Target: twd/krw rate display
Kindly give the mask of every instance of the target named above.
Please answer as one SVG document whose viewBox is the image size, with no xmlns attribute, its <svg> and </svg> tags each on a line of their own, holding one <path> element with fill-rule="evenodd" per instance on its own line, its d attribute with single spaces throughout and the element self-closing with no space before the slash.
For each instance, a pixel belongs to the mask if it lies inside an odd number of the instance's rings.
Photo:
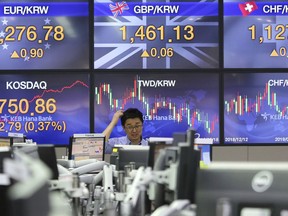
<svg viewBox="0 0 288 216">
<path fill-rule="evenodd" d="M 142 111 L 144 115 L 143 137 L 172 137 L 173 133 L 178 132 L 185 132 L 191 127 L 195 129 L 199 137 L 204 138 L 213 138 L 215 144 L 219 142 L 219 111 L 218 74 L 205 74 L 201 73 L 185 74 L 180 73 L 174 74 L 164 73 L 153 73 L 153 75 L 141 74 L 136 75 L 119 73 L 106 75 L 104 74 L 95 74 L 95 126 L 96 132 L 103 132 L 111 120 L 116 110 L 135 107 Z M 112 137 L 124 135 L 120 121 L 111 135 Z"/>
<path fill-rule="evenodd" d="M 243 144 L 247 143 L 251 144 L 264 143 L 288 143 L 288 137 L 287 133 L 288 129 L 288 96 L 287 92 L 288 84 L 288 73 L 257 73 L 239 74 L 225 74 L 224 101 L 225 101 L 224 126 L 225 126 L 224 131 L 225 143 L 239 143 Z"/>
<path fill-rule="evenodd" d="M 63 0 L 59 1 L 10 1 L 0 1 L 0 69 L 83 69 L 89 68 L 89 27 L 88 0 L 68 1 Z"/>
<path fill-rule="evenodd" d="M 287 51 L 288 47 L 288 6 L 287 1 L 282 0 L 278 1 L 267 0 L 267 1 L 245 1 L 240 2 L 235 0 L 224 0 L 224 67 L 229 68 L 288 68 L 288 55 Z"/>
<path fill-rule="evenodd" d="M 219 68 L 218 43 L 218 0 L 207 1 L 157 0 L 112 1 L 110 0 L 94 0 L 94 68 L 109 69 L 137 68 L 142 69 L 161 68 L 165 69 L 172 68 Z"/>
<path fill-rule="evenodd" d="M 28 139 L 32 139 L 39 144 L 53 144 L 64 145 L 69 144 L 69 137 L 76 133 L 85 133 L 89 132 L 89 96 L 88 75 L 82 74 L 59 74 L 24 75 L 0 75 L 0 89 L 1 93 L 0 100 L 0 136 L 6 136 L 10 132 L 24 133 Z"/>
</svg>

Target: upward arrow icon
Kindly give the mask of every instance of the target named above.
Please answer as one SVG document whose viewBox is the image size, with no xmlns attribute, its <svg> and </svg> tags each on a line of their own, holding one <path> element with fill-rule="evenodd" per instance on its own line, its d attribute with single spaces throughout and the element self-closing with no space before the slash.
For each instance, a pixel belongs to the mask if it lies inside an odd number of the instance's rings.
<svg viewBox="0 0 288 216">
<path fill-rule="evenodd" d="M 150 56 L 146 50 L 144 50 L 141 56 L 142 58 L 146 58 L 150 57 Z"/>
</svg>

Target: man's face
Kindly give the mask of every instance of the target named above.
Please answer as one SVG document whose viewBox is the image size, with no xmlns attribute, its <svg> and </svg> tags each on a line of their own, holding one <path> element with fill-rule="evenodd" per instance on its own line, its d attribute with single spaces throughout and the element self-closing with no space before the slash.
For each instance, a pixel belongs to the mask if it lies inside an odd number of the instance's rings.
<svg viewBox="0 0 288 216">
<path fill-rule="evenodd" d="M 138 144 L 141 140 L 142 134 L 142 128 L 143 126 L 141 121 L 140 118 L 130 118 L 126 120 L 124 127 L 124 129 L 127 135 L 129 140 L 134 144 Z"/>
</svg>

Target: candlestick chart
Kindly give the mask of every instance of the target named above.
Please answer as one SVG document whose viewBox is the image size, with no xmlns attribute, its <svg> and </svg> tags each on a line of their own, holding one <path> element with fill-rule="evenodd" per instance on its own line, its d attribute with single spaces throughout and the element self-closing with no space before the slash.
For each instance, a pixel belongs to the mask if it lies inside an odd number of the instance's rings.
<svg viewBox="0 0 288 216">
<path fill-rule="evenodd" d="M 249 74 L 226 74 L 224 83 L 224 104 L 225 113 L 224 116 L 225 126 L 224 130 L 225 142 L 230 143 L 284 143 L 288 141 L 287 133 L 288 127 L 287 121 L 288 119 L 287 111 L 288 105 L 287 93 L 288 75 L 284 73 L 277 73 L 271 74 L 265 73 L 263 74 L 255 73 Z"/>
<path fill-rule="evenodd" d="M 115 112 L 120 109 L 124 110 L 130 107 L 136 107 L 144 114 L 144 120 L 143 137 L 149 137 L 154 136 L 171 137 L 174 132 L 180 132 L 185 131 L 189 128 L 194 128 L 201 137 L 214 138 L 216 142 L 219 141 L 219 111 L 218 76 L 214 74 L 205 75 L 200 73 L 194 74 L 164 74 L 162 73 L 150 75 L 146 73 L 141 75 L 123 75 L 107 76 L 98 74 L 95 78 L 95 128 L 97 132 L 103 131 L 108 124 Z M 122 125 L 118 124 L 112 134 L 112 136 L 118 136 L 123 135 Z"/>
</svg>

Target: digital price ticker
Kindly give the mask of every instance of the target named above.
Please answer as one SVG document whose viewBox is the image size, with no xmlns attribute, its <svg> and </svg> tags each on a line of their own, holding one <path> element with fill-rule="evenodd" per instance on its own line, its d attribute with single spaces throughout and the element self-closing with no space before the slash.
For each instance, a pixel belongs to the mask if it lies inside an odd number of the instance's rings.
<svg viewBox="0 0 288 216">
<path fill-rule="evenodd" d="M 69 144 L 69 137 L 76 133 L 89 132 L 89 83 L 87 74 L 69 74 L 69 75 L 59 73 L 55 74 L 45 74 L 37 75 L 33 74 L 25 75 L 1 75 L 0 80 L 1 97 L 0 98 L 0 135 L 5 137 L 9 133 L 24 133 L 28 139 L 32 139 L 39 144 L 45 144 L 49 143 L 57 145 L 65 145 Z"/>
<path fill-rule="evenodd" d="M 94 0 L 94 68 L 109 69 L 137 68 L 142 69 L 148 69 L 161 68 L 165 69 L 174 68 L 218 68 L 219 64 L 218 53 L 218 1 L 203 2 L 199 1 L 147 1 L 104 1 Z"/>
<path fill-rule="evenodd" d="M 89 68 L 89 15 L 88 0 L 80 1 L 46 1 L 45 3 L 32 1 L 0 1 L 0 69 L 76 69 L 82 69 Z"/>
<path fill-rule="evenodd" d="M 288 24 L 287 20 L 288 12 L 288 7 L 287 2 L 283 1 L 245 1 L 241 2 L 232 0 L 224 0 L 224 67 L 229 68 L 287 68 L 288 64 L 287 42 L 288 38 Z"/>
</svg>

